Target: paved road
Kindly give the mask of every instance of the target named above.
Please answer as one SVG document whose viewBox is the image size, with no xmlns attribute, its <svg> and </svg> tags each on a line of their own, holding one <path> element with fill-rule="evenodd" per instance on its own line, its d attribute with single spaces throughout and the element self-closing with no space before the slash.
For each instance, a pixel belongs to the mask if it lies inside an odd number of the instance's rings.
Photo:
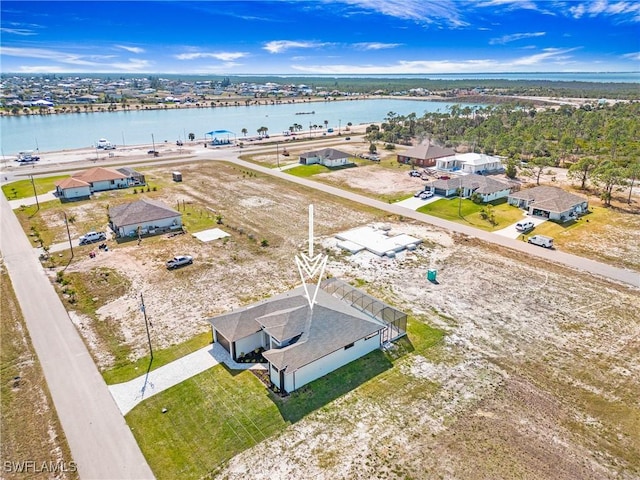
<svg viewBox="0 0 640 480">
<path fill-rule="evenodd" d="M 0 194 L 0 247 L 29 331 L 33 345 L 41 364 L 58 415 L 82 479 L 150 479 L 154 477 L 132 434 L 63 305 L 45 274 L 30 244 L 4 196 Z"/>
<path fill-rule="evenodd" d="M 331 186 L 264 167 L 238 159 L 233 152 L 227 152 L 217 151 L 216 158 L 235 163 L 235 164 L 318 190 L 391 213 L 410 218 L 445 229 L 480 239 L 484 241 L 513 249 L 537 257 L 543 258 L 576 269 L 584 271 L 637 287 L 640 287 L 640 273 L 632 270 L 619 268 L 574 255 L 559 251 L 546 249 L 526 243 L 520 240 L 505 237 L 471 227 L 417 212 L 409 208 L 394 204 L 390 204 Z"/>
</svg>

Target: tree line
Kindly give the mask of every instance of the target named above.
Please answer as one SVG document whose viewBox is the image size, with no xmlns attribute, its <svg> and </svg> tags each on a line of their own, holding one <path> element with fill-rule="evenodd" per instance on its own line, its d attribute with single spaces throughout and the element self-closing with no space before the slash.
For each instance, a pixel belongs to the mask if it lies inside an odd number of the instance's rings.
<svg viewBox="0 0 640 480">
<path fill-rule="evenodd" d="M 586 189 L 589 183 L 599 188 L 604 205 L 609 205 L 615 188 L 630 186 L 628 202 L 631 203 L 631 192 L 640 175 L 640 102 L 620 102 L 613 104 L 597 102 L 579 107 L 564 105 L 557 108 L 538 109 L 522 104 L 503 104 L 480 106 L 454 105 L 445 113 L 438 112 L 426 113 L 420 118 L 416 114 L 402 115 L 389 112 L 380 126 L 372 125 L 366 129 L 369 142 L 385 142 L 388 149 L 394 144 L 407 144 L 428 140 L 437 145 L 454 148 L 458 151 L 471 151 L 505 157 L 507 161 L 507 175 L 515 177 L 518 166 L 528 167 L 538 182 L 545 167 L 555 166 L 568 168 L 568 176 L 578 182 L 581 189 Z"/>
</svg>

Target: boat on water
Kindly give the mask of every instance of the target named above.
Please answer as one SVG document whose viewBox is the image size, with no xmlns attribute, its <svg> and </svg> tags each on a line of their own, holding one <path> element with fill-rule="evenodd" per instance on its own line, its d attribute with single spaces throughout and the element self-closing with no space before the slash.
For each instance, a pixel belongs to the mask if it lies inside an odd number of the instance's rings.
<svg viewBox="0 0 640 480">
<path fill-rule="evenodd" d="M 25 151 L 20 151 L 17 156 L 16 161 L 22 163 L 30 163 L 35 162 L 40 160 L 40 156 L 34 155 L 33 150 L 27 150 Z"/>
<path fill-rule="evenodd" d="M 315 114 L 315 111 L 312 111 L 308 112 L 296 112 L 295 115 L 300 115 Z"/>
</svg>

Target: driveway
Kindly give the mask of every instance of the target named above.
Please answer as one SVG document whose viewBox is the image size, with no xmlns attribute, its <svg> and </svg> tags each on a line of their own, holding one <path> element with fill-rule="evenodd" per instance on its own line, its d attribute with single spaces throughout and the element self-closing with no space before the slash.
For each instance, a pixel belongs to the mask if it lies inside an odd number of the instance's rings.
<svg viewBox="0 0 640 480">
<path fill-rule="evenodd" d="M 517 239 L 524 234 L 515 228 L 516 223 L 502 229 L 492 232 L 495 234 L 510 238 Z M 547 218 L 536 217 L 528 215 L 522 218 L 534 223 L 534 228 L 547 221 Z M 530 234 L 532 230 L 523 233 L 525 234 Z"/>
<path fill-rule="evenodd" d="M 423 199 L 414 197 L 411 197 L 401 201 L 395 203 L 395 205 L 410 209 L 414 211 L 423 206 L 434 202 L 444 198 L 438 195 L 434 195 L 434 196 L 427 199 Z"/>
</svg>

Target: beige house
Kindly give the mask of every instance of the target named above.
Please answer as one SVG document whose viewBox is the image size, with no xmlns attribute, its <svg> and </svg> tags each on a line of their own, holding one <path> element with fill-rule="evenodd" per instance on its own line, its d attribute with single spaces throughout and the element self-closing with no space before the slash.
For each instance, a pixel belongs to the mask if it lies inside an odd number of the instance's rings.
<svg viewBox="0 0 640 480">
<path fill-rule="evenodd" d="M 397 155 L 397 159 L 398 163 L 422 167 L 432 167 L 436 165 L 436 159 L 444 157 L 449 157 L 456 154 L 452 149 L 432 145 L 427 142 L 421 144 L 406 150 L 402 153 Z"/>
<path fill-rule="evenodd" d="M 558 187 L 544 186 L 539 186 L 522 190 L 513 193 L 508 196 L 508 203 L 528 211 L 530 215 L 541 217 L 563 222 L 581 215 L 588 211 L 588 200 L 580 196 L 568 192 Z"/>
</svg>

